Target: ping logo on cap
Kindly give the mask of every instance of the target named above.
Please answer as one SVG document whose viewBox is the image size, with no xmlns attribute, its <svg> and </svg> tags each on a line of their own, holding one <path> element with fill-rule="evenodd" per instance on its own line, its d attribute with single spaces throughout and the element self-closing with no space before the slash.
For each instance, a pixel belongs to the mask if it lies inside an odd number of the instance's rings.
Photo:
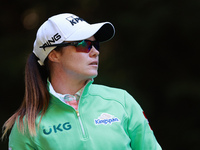
<svg viewBox="0 0 200 150">
<path fill-rule="evenodd" d="M 71 17 L 67 17 L 66 20 L 68 20 L 72 25 L 73 26 L 78 23 L 80 22 L 78 21 L 86 21 L 83 19 L 78 17 L 70 16 Z"/>
<path fill-rule="evenodd" d="M 41 47 L 43 47 L 43 48 L 45 52 L 45 48 L 47 45 L 51 45 L 51 43 L 55 43 L 57 41 L 61 38 L 61 34 L 60 36 L 59 33 L 56 33 L 55 35 L 51 37 L 51 39 L 44 43 Z"/>
</svg>

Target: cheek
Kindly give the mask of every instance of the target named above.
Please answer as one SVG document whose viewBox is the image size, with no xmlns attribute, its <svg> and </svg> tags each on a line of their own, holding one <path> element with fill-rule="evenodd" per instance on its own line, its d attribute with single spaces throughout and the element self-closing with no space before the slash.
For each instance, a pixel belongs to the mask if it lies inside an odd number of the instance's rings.
<svg viewBox="0 0 200 150">
<path fill-rule="evenodd" d="M 71 68 L 75 69 L 78 68 L 76 69 L 83 67 L 86 63 L 86 56 L 85 58 L 82 54 L 81 56 L 81 52 L 78 56 L 76 52 L 76 55 L 72 55 L 72 53 L 70 56 L 70 54 L 65 57 L 62 58 L 62 65 L 65 66 L 66 69 L 73 69 Z"/>
</svg>

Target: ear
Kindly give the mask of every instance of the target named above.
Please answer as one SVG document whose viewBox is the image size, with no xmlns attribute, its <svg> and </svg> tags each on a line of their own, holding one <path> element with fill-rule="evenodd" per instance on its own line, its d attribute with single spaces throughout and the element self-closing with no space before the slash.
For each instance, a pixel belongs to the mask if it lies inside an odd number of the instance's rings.
<svg viewBox="0 0 200 150">
<path fill-rule="evenodd" d="M 53 50 L 49 53 L 48 58 L 51 62 L 59 62 L 60 54 L 60 53 L 54 50 Z"/>
</svg>

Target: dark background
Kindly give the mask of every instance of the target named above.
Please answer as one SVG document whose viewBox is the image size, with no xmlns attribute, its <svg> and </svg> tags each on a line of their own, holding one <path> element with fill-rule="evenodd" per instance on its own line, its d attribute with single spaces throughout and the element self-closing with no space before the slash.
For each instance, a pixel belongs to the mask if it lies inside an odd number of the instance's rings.
<svg viewBox="0 0 200 150">
<path fill-rule="evenodd" d="M 116 36 L 110 41 L 101 45 L 99 76 L 95 79 L 95 83 L 126 89 L 138 102 L 143 108 L 154 131 L 156 138 L 164 150 L 195 150 L 199 149 L 199 145 L 200 123 L 198 118 L 200 111 L 199 107 L 200 103 L 200 62 L 199 58 L 200 54 L 199 48 L 200 32 L 200 0 L 128 0 L 119 1 L 99 0 L 75 0 L 71 1 L 55 0 L 19 0 L 11 1 L 2 2 L 0 6 L 0 62 L 1 66 L 0 75 L 1 82 L 0 87 L 0 94 L 1 100 L 0 111 L 0 127 L 15 112 L 20 105 L 23 98 L 24 90 L 24 68 L 27 55 L 32 51 L 32 47 L 38 27 L 49 17 L 53 15 L 65 12 L 71 12 L 83 18 L 90 23 L 109 21 L 113 23 L 116 29 Z M 5 150 L 7 149 L 8 140 L 4 140 L 0 145 L 0 149 Z"/>
</svg>

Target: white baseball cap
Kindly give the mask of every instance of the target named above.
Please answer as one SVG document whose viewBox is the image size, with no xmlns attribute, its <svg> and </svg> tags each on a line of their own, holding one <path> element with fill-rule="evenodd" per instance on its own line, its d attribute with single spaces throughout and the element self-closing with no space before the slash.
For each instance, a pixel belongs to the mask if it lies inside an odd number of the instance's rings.
<svg viewBox="0 0 200 150">
<path fill-rule="evenodd" d="M 51 51 L 57 47 L 53 46 L 55 47 L 45 47 L 45 46 L 53 44 L 58 44 L 63 42 L 64 41 L 78 41 L 86 39 L 94 35 L 97 41 L 102 42 L 110 40 L 114 35 L 115 33 L 115 29 L 113 25 L 109 22 L 105 22 L 92 24 L 87 23 L 86 21 L 73 14 L 67 13 L 62 14 L 56 15 L 51 17 L 41 25 L 37 32 L 36 39 L 33 46 L 33 52 L 39 59 L 38 61 L 40 65 L 44 65 L 44 62 L 46 58 Z"/>
</svg>

